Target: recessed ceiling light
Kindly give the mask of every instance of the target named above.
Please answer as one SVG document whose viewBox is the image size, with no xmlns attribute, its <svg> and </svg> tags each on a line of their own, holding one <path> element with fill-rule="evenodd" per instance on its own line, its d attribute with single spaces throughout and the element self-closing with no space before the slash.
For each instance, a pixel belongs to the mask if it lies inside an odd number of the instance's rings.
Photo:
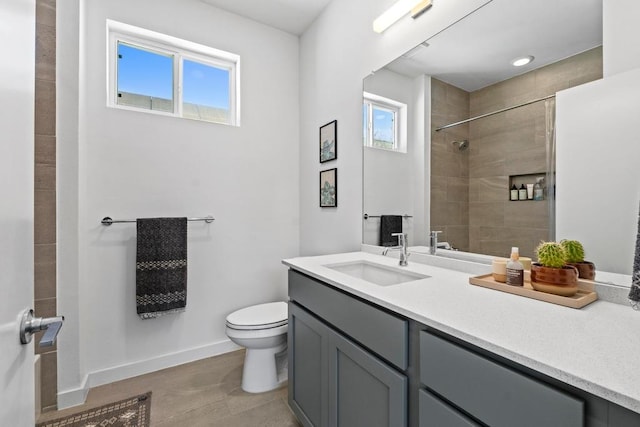
<svg viewBox="0 0 640 427">
<path fill-rule="evenodd" d="M 534 56 L 524 56 L 526 57 L 521 57 L 517 58 L 512 61 L 512 65 L 518 67 L 523 66 L 528 64 L 534 60 Z"/>
</svg>

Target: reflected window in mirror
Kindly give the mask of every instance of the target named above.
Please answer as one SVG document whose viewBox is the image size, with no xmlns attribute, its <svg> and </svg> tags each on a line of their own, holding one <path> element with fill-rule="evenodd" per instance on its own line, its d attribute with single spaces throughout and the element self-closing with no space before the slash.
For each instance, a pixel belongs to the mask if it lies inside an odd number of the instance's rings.
<svg viewBox="0 0 640 427">
<path fill-rule="evenodd" d="M 363 101 L 363 145 L 366 147 L 390 150 L 406 153 L 407 149 L 406 133 L 401 130 L 402 123 L 406 123 L 405 116 L 406 118 L 407 105 L 392 99 L 369 93 L 365 93 Z"/>
</svg>

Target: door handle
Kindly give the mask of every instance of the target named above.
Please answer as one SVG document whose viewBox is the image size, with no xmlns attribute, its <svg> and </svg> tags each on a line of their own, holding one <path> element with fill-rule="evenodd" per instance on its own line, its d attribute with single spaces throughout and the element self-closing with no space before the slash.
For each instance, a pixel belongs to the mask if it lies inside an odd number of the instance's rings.
<svg viewBox="0 0 640 427">
<path fill-rule="evenodd" d="M 28 344 L 32 339 L 33 334 L 40 331 L 46 331 L 39 344 L 42 347 L 54 346 L 57 335 L 61 328 L 65 318 L 63 316 L 44 318 L 34 318 L 32 309 L 26 309 L 23 314 L 20 327 L 20 340 L 22 344 Z"/>
</svg>

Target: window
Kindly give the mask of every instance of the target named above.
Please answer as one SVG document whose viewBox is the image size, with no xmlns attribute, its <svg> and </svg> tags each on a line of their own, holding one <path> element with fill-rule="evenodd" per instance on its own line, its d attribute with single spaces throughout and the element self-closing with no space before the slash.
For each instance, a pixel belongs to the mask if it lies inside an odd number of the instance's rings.
<svg viewBox="0 0 640 427">
<path fill-rule="evenodd" d="M 363 105 L 363 144 L 367 147 L 378 148 L 406 153 L 406 104 L 401 103 L 393 100 L 369 93 L 365 93 Z"/>
<path fill-rule="evenodd" d="M 109 33 L 109 74 L 108 105 L 117 108 L 131 109 L 167 115 L 239 126 L 239 56 L 205 46 L 117 22 L 108 20 L 107 25 Z"/>
<path fill-rule="evenodd" d="M 173 83 L 174 79 L 173 70 L 173 56 L 141 48 L 122 42 L 118 42 L 117 49 L 118 54 L 117 69 L 117 104 L 144 109 L 173 112 L 174 108 L 173 97 Z"/>
</svg>

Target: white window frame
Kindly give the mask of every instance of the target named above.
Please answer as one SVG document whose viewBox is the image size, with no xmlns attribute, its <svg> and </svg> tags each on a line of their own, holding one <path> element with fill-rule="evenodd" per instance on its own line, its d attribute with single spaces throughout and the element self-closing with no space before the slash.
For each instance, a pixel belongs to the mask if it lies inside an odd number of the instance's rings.
<svg viewBox="0 0 640 427">
<path fill-rule="evenodd" d="M 364 142 L 364 146 L 370 148 L 405 153 L 407 152 L 407 105 L 398 101 L 378 95 L 372 93 L 364 92 L 363 97 L 363 105 L 367 105 L 367 136 Z M 373 106 L 394 113 L 394 145 L 392 149 L 373 146 Z"/>
<path fill-rule="evenodd" d="M 229 71 L 229 105 L 230 115 L 228 123 L 210 122 L 235 126 L 240 126 L 240 55 L 231 53 L 196 43 L 108 19 L 107 24 L 107 106 L 114 108 L 182 118 L 193 119 L 183 116 L 183 60 L 189 60 Z M 118 104 L 117 100 L 118 86 L 117 72 L 118 68 L 118 45 L 121 41 L 134 47 L 173 56 L 173 112 L 153 110 Z"/>
</svg>

